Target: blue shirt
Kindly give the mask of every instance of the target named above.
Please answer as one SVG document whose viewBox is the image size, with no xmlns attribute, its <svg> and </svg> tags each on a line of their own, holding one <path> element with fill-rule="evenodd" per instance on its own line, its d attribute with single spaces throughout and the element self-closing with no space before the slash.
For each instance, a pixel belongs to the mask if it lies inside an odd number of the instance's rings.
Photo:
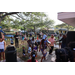
<svg viewBox="0 0 75 75">
<path fill-rule="evenodd" d="M 13 43 L 13 39 L 10 38 L 11 43 Z"/>
<path fill-rule="evenodd" d="M 47 36 L 44 34 L 42 39 L 45 39 Z"/>
</svg>

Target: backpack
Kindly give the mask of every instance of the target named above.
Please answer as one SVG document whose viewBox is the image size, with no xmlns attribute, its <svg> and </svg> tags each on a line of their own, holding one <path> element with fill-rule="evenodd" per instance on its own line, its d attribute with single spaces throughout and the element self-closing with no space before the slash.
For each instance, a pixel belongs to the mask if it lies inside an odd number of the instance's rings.
<svg viewBox="0 0 75 75">
<path fill-rule="evenodd" d="M 72 52 L 70 48 L 68 47 L 64 47 L 66 48 L 57 49 L 55 50 L 56 58 L 56 62 L 68 62 L 69 61 L 74 62 L 74 57 Z"/>
</svg>

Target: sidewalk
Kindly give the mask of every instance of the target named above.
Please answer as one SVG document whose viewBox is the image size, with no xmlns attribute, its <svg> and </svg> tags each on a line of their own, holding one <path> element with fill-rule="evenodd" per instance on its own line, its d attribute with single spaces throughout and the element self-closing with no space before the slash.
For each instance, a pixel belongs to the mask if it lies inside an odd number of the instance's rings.
<svg viewBox="0 0 75 75">
<path fill-rule="evenodd" d="M 54 50 L 52 53 L 53 54 L 49 56 L 49 52 L 48 51 L 46 57 L 47 59 L 48 60 L 44 60 L 41 62 L 55 62 L 56 57 L 55 52 Z M 38 56 L 42 57 L 42 52 L 41 51 L 36 53 L 38 54 L 36 55 L 40 55 Z M 59 48 L 59 45 L 54 45 L 54 48 Z M 41 60 L 40 58 L 38 61 L 39 63 Z"/>
<path fill-rule="evenodd" d="M 44 60 L 41 62 L 55 62 L 56 57 L 55 52 L 54 50 L 52 53 L 53 54 L 49 56 L 49 52 L 48 51 L 46 57 L 47 59 L 48 60 Z M 37 53 L 37 54 L 42 57 L 42 53 L 40 52 Z M 40 58 L 38 61 L 39 63 L 41 60 Z"/>
</svg>

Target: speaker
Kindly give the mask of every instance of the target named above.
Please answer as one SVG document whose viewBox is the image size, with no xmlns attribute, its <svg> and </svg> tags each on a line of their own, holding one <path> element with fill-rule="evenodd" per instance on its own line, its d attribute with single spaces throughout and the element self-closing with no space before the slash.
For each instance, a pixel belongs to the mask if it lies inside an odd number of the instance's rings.
<svg viewBox="0 0 75 75">
<path fill-rule="evenodd" d="M 70 42 L 74 42 L 75 40 L 75 31 L 68 31 L 67 36 L 66 43 L 66 45 L 67 47 Z"/>
</svg>

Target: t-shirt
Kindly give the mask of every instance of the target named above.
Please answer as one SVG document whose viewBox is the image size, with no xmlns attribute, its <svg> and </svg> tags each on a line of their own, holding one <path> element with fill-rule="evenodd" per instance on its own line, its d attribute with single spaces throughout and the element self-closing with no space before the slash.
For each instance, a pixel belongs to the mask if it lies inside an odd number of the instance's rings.
<svg viewBox="0 0 75 75">
<path fill-rule="evenodd" d="M 63 39 L 62 38 L 62 36 L 59 36 L 59 40 Z M 62 43 L 62 41 L 58 41 L 61 43 Z"/>
<path fill-rule="evenodd" d="M 36 46 L 32 49 L 35 50 L 37 51 L 37 46 Z"/>
<path fill-rule="evenodd" d="M 31 53 L 31 47 L 28 48 L 28 53 Z"/>
<path fill-rule="evenodd" d="M 48 41 L 51 42 L 51 46 L 54 46 L 54 42 L 55 42 L 54 38 L 49 38 Z"/>
<path fill-rule="evenodd" d="M 26 62 L 32 62 L 32 60 L 30 59 Z M 36 62 L 38 62 L 37 59 Z"/>
<path fill-rule="evenodd" d="M 48 36 L 45 35 L 44 34 L 42 39 L 44 39 Z"/>
<path fill-rule="evenodd" d="M 25 50 L 23 48 L 23 52 L 25 55 Z"/>
<path fill-rule="evenodd" d="M 13 43 L 13 39 L 11 37 L 10 39 L 11 43 Z"/>
<path fill-rule="evenodd" d="M 18 42 L 18 35 L 15 35 L 14 37 L 16 42 Z"/>
</svg>

